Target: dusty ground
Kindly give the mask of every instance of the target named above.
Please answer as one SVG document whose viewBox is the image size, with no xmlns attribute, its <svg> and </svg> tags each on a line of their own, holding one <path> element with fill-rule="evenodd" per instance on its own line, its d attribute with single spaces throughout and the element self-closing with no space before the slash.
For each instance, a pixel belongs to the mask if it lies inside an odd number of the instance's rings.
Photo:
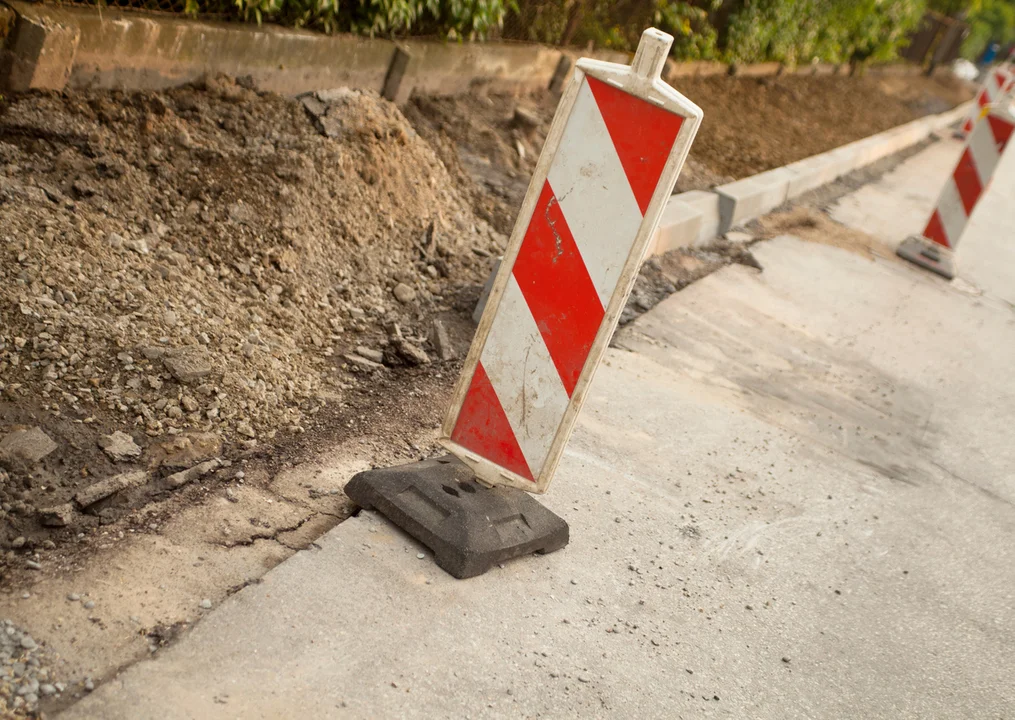
<svg viewBox="0 0 1015 720">
<path fill-rule="evenodd" d="M 143 654 L 156 652 L 218 601 L 313 540 L 352 511 L 340 488 L 357 469 L 432 455 L 436 430 L 473 329 L 469 316 L 491 261 L 503 246 L 553 112 L 548 96 L 417 99 L 405 114 L 367 94 L 341 92 L 294 103 L 222 78 L 198 86 L 156 94 L 98 93 L 16 96 L 0 105 L 0 524 L 0 617 L 41 643 L 39 672 L 57 693 L 32 692 L 45 709 L 57 709 Z M 646 264 L 624 317 L 627 321 L 677 290 L 729 262 L 755 263 L 742 245 L 719 242 L 714 247 L 676 252 Z M 682 190 L 722 182 L 723 158 L 700 143 L 682 178 Z M 19 701 L 4 694 L 24 685 L 16 657 L 0 658 L 0 709 Z M 684 90 L 704 107 L 708 93 L 721 96 L 727 83 L 764 87 L 763 81 L 718 79 L 718 89 Z M 918 88 L 909 100 L 897 99 L 901 122 L 930 107 Z M 853 139 L 829 120 L 820 150 Z M 342 471 L 322 472 L 323 458 Z M 19 716 L 35 706 L 21 700 Z"/>
<path fill-rule="evenodd" d="M 678 78 L 673 85 L 702 108 L 705 117 L 677 185 L 677 191 L 705 189 L 801 159 L 888 129 L 927 114 L 942 112 L 972 97 L 972 91 L 950 76 L 874 76 L 854 77 L 789 75 L 763 78 L 716 76 L 701 78 Z M 433 144 L 464 192 L 472 193 L 479 214 L 502 233 L 509 234 L 556 107 L 556 98 L 545 91 L 517 96 L 480 92 L 453 98 L 416 97 L 405 112 L 416 129 Z"/>
</svg>

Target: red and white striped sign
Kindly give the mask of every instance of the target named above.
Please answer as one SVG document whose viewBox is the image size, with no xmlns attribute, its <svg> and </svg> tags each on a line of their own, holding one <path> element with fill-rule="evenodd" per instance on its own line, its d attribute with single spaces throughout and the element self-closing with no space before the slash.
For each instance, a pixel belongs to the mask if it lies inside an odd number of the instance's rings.
<svg viewBox="0 0 1015 720">
<path fill-rule="evenodd" d="M 986 79 L 976 96 L 976 104 L 972 109 L 969 116 L 964 122 L 961 128 L 961 134 L 963 138 L 968 137 L 973 128 L 984 113 L 989 105 L 996 103 L 1001 95 L 1015 86 L 1015 70 L 1009 63 L 990 69 Z"/>
<path fill-rule="evenodd" d="M 532 492 L 544 492 L 560 458 L 589 385 L 626 302 L 645 251 L 701 121 L 702 111 L 659 78 L 673 38 L 653 28 L 644 33 L 631 66 L 580 59 L 553 121 L 443 427 L 442 443 L 486 482 L 517 487 Z"/>
<path fill-rule="evenodd" d="M 984 119 L 975 124 L 955 170 L 946 183 L 933 213 L 923 233 L 925 238 L 950 249 L 955 248 L 978 201 L 987 188 L 1004 151 L 1015 129 L 1015 120 L 1009 104 L 998 107 L 989 107 Z"/>
</svg>

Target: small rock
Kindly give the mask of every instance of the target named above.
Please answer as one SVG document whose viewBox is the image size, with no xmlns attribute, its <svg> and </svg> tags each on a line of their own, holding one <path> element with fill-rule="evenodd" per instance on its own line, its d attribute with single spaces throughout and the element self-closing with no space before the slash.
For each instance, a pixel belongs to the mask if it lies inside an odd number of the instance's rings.
<svg viewBox="0 0 1015 720">
<path fill-rule="evenodd" d="M 142 255 L 146 255 L 150 252 L 145 238 L 135 239 L 129 240 L 124 243 L 124 247 Z"/>
<path fill-rule="evenodd" d="M 42 695 L 47 697 L 56 694 L 57 690 L 55 686 L 49 683 L 45 683 L 40 685 L 39 690 Z"/>
<path fill-rule="evenodd" d="M 163 363 L 168 371 L 181 383 L 186 384 L 194 382 L 210 375 L 212 371 L 212 367 L 210 357 L 206 349 L 201 345 L 177 348 L 166 352 L 162 359 Z"/>
<path fill-rule="evenodd" d="M 245 421 L 241 421 L 241 422 L 237 424 L 236 430 L 240 434 L 250 438 L 256 437 L 256 432 L 249 423 Z"/>
<path fill-rule="evenodd" d="M 423 349 L 407 340 L 402 339 L 396 343 L 396 348 L 400 357 L 410 365 L 429 364 L 430 358 Z"/>
<path fill-rule="evenodd" d="M 87 610 L 89 610 L 94 609 L 95 605 L 95 602 L 91 600 L 88 600 L 83 603 L 83 608 Z"/>
<path fill-rule="evenodd" d="M 221 454 L 222 446 L 222 439 L 217 433 L 184 433 L 156 443 L 149 451 L 152 458 L 152 464 L 176 468 L 188 468 Z"/>
<path fill-rule="evenodd" d="M 454 348 L 451 343 L 445 324 L 442 320 L 435 318 L 432 324 L 430 336 L 430 341 L 436 351 L 439 358 L 443 361 L 448 361 L 454 359 L 456 355 Z"/>
<path fill-rule="evenodd" d="M 11 543 L 11 547 L 14 549 L 21 549 L 26 545 L 27 541 L 24 536 L 17 536 Z"/>
<path fill-rule="evenodd" d="M 169 476 L 165 479 L 166 485 L 171 489 L 175 489 L 180 487 L 222 467 L 221 461 L 217 458 L 205 462 L 186 470 L 174 474 Z"/>
<path fill-rule="evenodd" d="M 359 356 L 355 354 L 344 354 L 343 357 L 346 361 L 362 369 L 371 371 L 385 368 L 384 365 Z"/>
<path fill-rule="evenodd" d="M 791 661 L 789 657 L 785 656 L 783 657 L 782 658 L 782 662 L 786 664 L 789 664 Z"/>
<path fill-rule="evenodd" d="M 199 604 L 200 608 L 207 610 L 212 608 L 212 601 L 206 598 L 201 600 Z"/>
<path fill-rule="evenodd" d="M 89 692 L 93 691 L 95 687 L 94 683 L 90 678 L 86 678 L 83 684 L 84 689 Z"/>
<path fill-rule="evenodd" d="M 42 525 L 49 527 L 65 527 L 71 524 L 74 518 L 74 506 L 70 503 L 66 503 L 61 505 L 38 510 L 38 517 Z"/>
<path fill-rule="evenodd" d="M 538 116 L 534 111 L 519 106 L 514 109 L 513 121 L 516 126 L 531 130 L 536 128 L 540 125 L 540 120 Z"/>
<path fill-rule="evenodd" d="M 418 558 L 416 559 L 423 559 L 425 558 L 425 554 L 423 553 L 418 553 L 416 557 Z"/>
<path fill-rule="evenodd" d="M 74 499 L 79 507 L 85 508 L 120 491 L 142 485 L 147 482 L 148 477 L 146 471 L 136 470 L 105 478 L 75 494 Z"/>
<path fill-rule="evenodd" d="M 306 94 L 299 97 L 299 100 L 307 112 L 314 118 L 319 118 L 325 114 L 328 106 L 319 100 L 312 94 Z"/>
<path fill-rule="evenodd" d="M 69 593 L 67 596 L 67 600 L 71 601 L 72 602 L 76 602 L 80 600 L 80 595 L 77 593 Z"/>
<path fill-rule="evenodd" d="M 579 682 L 585 683 L 589 683 L 591 681 L 589 677 L 585 675 L 580 674 L 578 677 Z"/>
<path fill-rule="evenodd" d="M 355 349 L 356 354 L 362 357 L 377 363 L 383 363 L 383 352 L 363 346 L 357 346 Z"/>
<path fill-rule="evenodd" d="M 116 431 L 109 435 L 101 436 L 98 441 L 99 446 L 114 462 L 121 462 L 128 459 L 141 456 L 141 448 L 136 444 L 131 436 L 121 431 Z"/>
<path fill-rule="evenodd" d="M 416 297 L 416 291 L 409 286 L 403 283 L 398 283 L 394 288 L 393 292 L 397 300 L 402 303 L 405 304 L 412 302 Z"/>
<path fill-rule="evenodd" d="M 37 644 L 31 636 L 27 635 L 23 635 L 20 641 L 20 647 L 26 650 L 33 650 L 37 648 Z"/>
<path fill-rule="evenodd" d="M 0 439 L 0 459 L 15 459 L 33 463 L 37 463 L 56 449 L 58 445 L 38 427 L 15 429 Z"/>
</svg>

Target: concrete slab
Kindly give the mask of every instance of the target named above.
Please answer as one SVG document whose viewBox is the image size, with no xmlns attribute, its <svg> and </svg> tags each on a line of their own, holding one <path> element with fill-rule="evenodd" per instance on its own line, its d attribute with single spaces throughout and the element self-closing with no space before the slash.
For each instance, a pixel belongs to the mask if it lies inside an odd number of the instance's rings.
<svg viewBox="0 0 1015 720">
<path fill-rule="evenodd" d="M 226 601 L 178 644 L 119 675 L 62 715 L 65 720 L 85 718 L 582 717 L 920 718 L 1013 716 L 1015 606 L 1011 601 L 1011 568 L 1015 566 L 1015 448 L 1009 438 L 1015 398 L 1015 318 L 1003 302 L 968 295 L 892 259 L 870 260 L 847 251 L 786 237 L 752 247 L 765 272 L 733 265 L 674 295 L 621 332 L 599 373 L 546 504 L 572 525 L 571 546 L 550 556 L 525 558 L 467 582 L 450 580 L 414 543 L 377 516 L 363 512 Z M 982 232 L 1001 233 L 1009 215 L 991 210 Z"/>
</svg>

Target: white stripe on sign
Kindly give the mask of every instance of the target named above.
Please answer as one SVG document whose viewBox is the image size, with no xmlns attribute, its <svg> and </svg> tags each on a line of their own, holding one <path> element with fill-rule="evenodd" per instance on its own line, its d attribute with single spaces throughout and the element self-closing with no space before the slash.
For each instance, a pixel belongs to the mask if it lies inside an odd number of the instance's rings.
<svg viewBox="0 0 1015 720">
<path fill-rule="evenodd" d="M 500 401 L 533 477 L 538 477 L 555 435 L 560 419 L 568 404 L 569 398 L 519 286 L 512 274 L 507 285 L 481 356 L 481 362 Z"/>
<path fill-rule="evenodd" d="M 581 87 L 561 139 L 558 151 L 549 170 L 548 181 L 581 254 L 604 308 L 608 305 L 630 250 L 630 239 L 635 236 L 643 218 L 640 208 L 589 84 L 585 82 Z"/>
<path fill-rule="evenodd" d="M 985 120 L 976 125 L 968 140 L 968 144 L 980 181 L 981 187 L 986 188 L 989 183 L 1000 158 L 989 121 Z"/>
<path fill-rule="evenodd" d="M 937 207 L 940 218 L 950 246 L 954 247 L 957 243 L 965 226 L 967 218 L 963 203 L 953 178 L 949 176 L 942 191 Z"/>
</svg>

